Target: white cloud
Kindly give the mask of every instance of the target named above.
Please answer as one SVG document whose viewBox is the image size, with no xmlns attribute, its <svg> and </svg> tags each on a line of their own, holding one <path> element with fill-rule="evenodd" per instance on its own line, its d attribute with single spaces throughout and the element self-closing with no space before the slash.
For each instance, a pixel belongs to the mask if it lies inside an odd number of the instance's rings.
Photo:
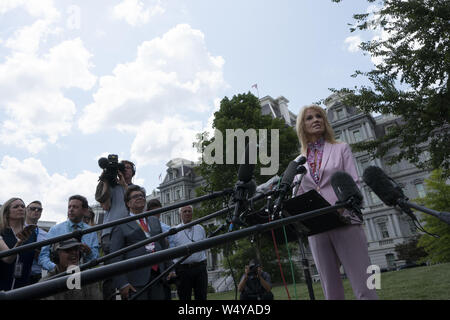
<svg viewBox="0 0 450 320">
<path fill-rule="evenodd" d="M 10 49 L 17 52 L 34 53 L 38 50 L 42 39 L 46 40 L 45 39 L 47 35 L 52 34 L 58 34 L 63 30 L 60 28 L 51 28 L 52 21 L 48 20 L 40 19 L 29 26 L 26 26 L 20 29 L 15 32 L 13 37 L 8 38 L 5 43 L 5 46 Z"/>
<path fill-rule="evenodd" d="M 53 0 L 41 0 L 37 1 L 23 0 L 0 0 L 0 14 L 4 14 L 9 11 L 14 9 L 23 7 L 31 16 L 35 17 L 39 17 L 51 20 L 57 19 L 60 15 L 60 12 L 55 8 Z"/>
<path fill-rule="evenodd" d="M 123 128 L 123 130 L 135 132 L 136 136 L 131 147 L 131 159 L 136 160 L 136 165 L 140 167 L 149 164 L 155 165 L 173 158 L 183 158 L 196 161 L 200 156 L 192 146 L 192 143 L 196 140 L 194 136 L 202 130 L 202 125 L 200 121 L 195 121 L 191 122 L 183 120 L 178 117 L 167 117 L 159 121 L 148 121 L 144 123 L 136 129 L 131 127 Z"/>
<path fill-rule="evenodd" d="M 100 78 L 98 91 L 94 95 L 94 102 L 86 106 L 78 124 L 83 133 L 94 133 L 104 128 L 114 127 L 119 130 L 125 130 L 138 134 L 133 144 L 132 158 L 136 157 L 142 163 L 155 163 L 157 159 L 164 159 L 159 153 L 140 151 L 141 147 L 148 148 L 148 142 L 159 144 L 157 150 L 164 149 L 163 154 L 168 154 L 168 149 L 173 142 L 171 139 L 150 142 L 151 137 L 142 138 L 143 133 L 154 132 L 147 126 L 160 126 L 161 122 L 154 120 L 172 118 L 178 113 L 185 122 L 173 120 L 181 128 L 193 128 L 187 116 L 191 117 L 192 113 L 199 115 L 203 112 L 209 112 L 214 106 L 215 101 L 227 86 L 223 78 L 223 70 L 224 60 L 221 56 L 214 57 L 208 51 L 205 44 L 203 33 L 193 29 L 188 25 L 183 24 L 175 27 L 162 36 L 143 43 L 138 47 L 137 57 L 135 61 L 117 65 L 112 74 Z M 203 125 L 199 124 L 196 129 L 199 133 Z M 171 128 L 176 128 L 170 123 L 165 123 Z M 188 147 L 193 143 L 190 139 Z M 151 158 L 144 158 L 141 154 Z"/>
<path fill-rule="evenodd" d="M 27 204 L 34 200 L 40 200 L 43 204 L 44 210 L 41 219 L 47 221 L 52 221 L 61 222 L 67 219 L 67 202 L 69 197 L 76 194 L 80 194 L 86 197 L 91 205 L 96 204 L 94 196 L 99 174 L 94 172 L 84 171 L 72 178 L 57 173 L 50 175 L 39 159 L 29 158 L 22 161 L 12 157 L 4 156 L 0 165 L 0 180 L 4 182 L 0 186 L 0 203 L 3 203 L 10 198 L 17 197 L 22 198 Z"/>
<path fill-rule="evenodd" d="M 33 53 L 15 52 L 0 66 L 0 108 L 4 109 L 8 118 L 1 123 L 0 132 L 0 140 L 5 144 L 27 149 L 30 153 L 37 153 L 48 143 L 55 143 L 59 136 L 68 134 L 71 129 L 76 109 L 75 103 L 63 95 L 62 89 L 76 87 L 87 91 L 95 84 L 96 78 L 89 70 L 92 66 L 90 62 L 91 55 L 79 38 L 72 40 L 67 40 L 50 49 L 42 58 Z"/>
<path fill-rule="evenodd" d="M 119 20 L 123 20 L 132 26 L 136 26 L 145 24 L 149 22 L 152 17 L 163 14 L 165 10 L 162 6 L 160 0 L 152 1 L 128 0 L 124 0 L 113 8 L 113 17 Z M 143 3 L 145 2 L 149 3 L 146 5 Z"/>
<path fill-rule="evenodd" d="M 344 43 L 348 45 L 347 49 L 348 49 L 349 52 L 356 52 L 360 50 L 359 47 L 362 41 L 359 35 L 355 36 L 350 36 L 345 39 Z"/>
</svg>

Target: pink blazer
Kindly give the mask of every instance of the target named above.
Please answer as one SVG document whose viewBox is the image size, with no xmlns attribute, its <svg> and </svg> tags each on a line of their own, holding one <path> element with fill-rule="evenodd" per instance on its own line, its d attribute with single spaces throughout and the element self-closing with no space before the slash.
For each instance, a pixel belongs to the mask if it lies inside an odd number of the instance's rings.
<svg viewBox="0 0 450 320">
<path fill-rule="evenodd" d="M 326 199 L 333 206 L 338 200 L 331 184 L 331 176 L 337 171 L 345 171 L 353 178 L 359 189 L 360 187 L 360 182 L 351 150 L 347 143 L 342 143 L 332 144 L 325 142 L 322 162 L 319 171 L 319 184 L 316 184 L 311 176 L 310 169 L 308 163 L 304 165 L 307 171 L 302 180 L 297 192 L 297 196 L 313 189 L 320 193 L 322 197 Z M 350 214 L 346 209 L 342 215 L 347 216 Z M 294 182 L 298 181 L 300 175 L 296 175 Z"/>
</svg>

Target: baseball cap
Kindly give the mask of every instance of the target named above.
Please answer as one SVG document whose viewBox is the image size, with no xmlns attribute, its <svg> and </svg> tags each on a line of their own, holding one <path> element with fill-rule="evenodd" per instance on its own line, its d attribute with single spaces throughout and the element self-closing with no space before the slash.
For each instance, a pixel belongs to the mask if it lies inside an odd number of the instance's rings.
<svg viewBox="0 0 450 320">
<path fill-rule="evenodd" d="M 78 240 L 74 238 L 69 238 L 71 239 L 64 240 L 59 242 L 55 244 L 54 249 L 55 250 L 60 250 L 58 249 L 64 250 L 69 249 L 76 246 L 80 246 L 82 244 Z"/>
</svg>

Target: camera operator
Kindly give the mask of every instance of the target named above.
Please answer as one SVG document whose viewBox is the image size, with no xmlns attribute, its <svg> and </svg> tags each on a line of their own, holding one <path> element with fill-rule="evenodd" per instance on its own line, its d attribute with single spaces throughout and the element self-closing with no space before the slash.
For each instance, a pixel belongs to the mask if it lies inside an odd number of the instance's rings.
<svg viewBox="0 0 450 320">
<path fill-rule="evenodd" d="M 249 265 L 245 266 L 245 271 L 243 275 L 239 284 L 238 289 L 240 292 L 240 300 L 273 300 L 273 295 L 271 291 L 271 279 L 268 273 L 263 271 L 261 266 L 258 261 L 253 259 L 249 261 Z"/>
<path fill-rule="evenodd" d="M 99 165 L 103 170 L 98 183 L 95 197 L 105 211 L 103 223 L 111 222 L 128 216 L 128 210 L 126 206 L 124 197 L 128 187 L 132 186 L 132 179 L 136 172 L 135 166 L 131 161 L 123 160 L 119 163 L 117 155 L 109 155 L 107 159 L 102 157 L 99 161 Z M 111 234 L 112 228 L 107 228 L 102 230 L 101 237 L 101 247 L 104 255 L 110 254 Z M 104 299 L 109 299 L 114 293 L 111 279 L 106 279 L 103 284 L 103 289 Z"/>
</svg>

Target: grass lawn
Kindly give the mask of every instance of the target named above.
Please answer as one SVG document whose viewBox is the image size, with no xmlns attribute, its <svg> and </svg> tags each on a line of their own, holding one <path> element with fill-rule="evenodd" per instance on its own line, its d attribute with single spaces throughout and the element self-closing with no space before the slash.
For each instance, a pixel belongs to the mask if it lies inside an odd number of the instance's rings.
<svg viewBox="0 0 450 320">
<path fill-rule="evenodd" d="M 377 294 L 381 300 L 450 300 L 450 262 L 444 264 L 434 265 L 381 273 L 381 289 L 377 290 Z M 229 292 L 208 294 L 208 300 L 235 300 L 235 290 Z M 283 285 L 273 287 L 272 292 L 276 300 L 288 300 L 288 296 L 285 287 Z M 309 294 L 305 283 L 296 284 L 297 296 L 297 300 L 309 300 Z M 348 279 L 343 279 L 346 299 L 351 300 L 355 299 Z M 323 300 L 324 297 L 320 283 L 314 283 L 313 287 L 316 300 Z M 295 300 L 295 294 L 294 287 L 291 283 L 288 288 L 291 299 Z"/>
</svg>

